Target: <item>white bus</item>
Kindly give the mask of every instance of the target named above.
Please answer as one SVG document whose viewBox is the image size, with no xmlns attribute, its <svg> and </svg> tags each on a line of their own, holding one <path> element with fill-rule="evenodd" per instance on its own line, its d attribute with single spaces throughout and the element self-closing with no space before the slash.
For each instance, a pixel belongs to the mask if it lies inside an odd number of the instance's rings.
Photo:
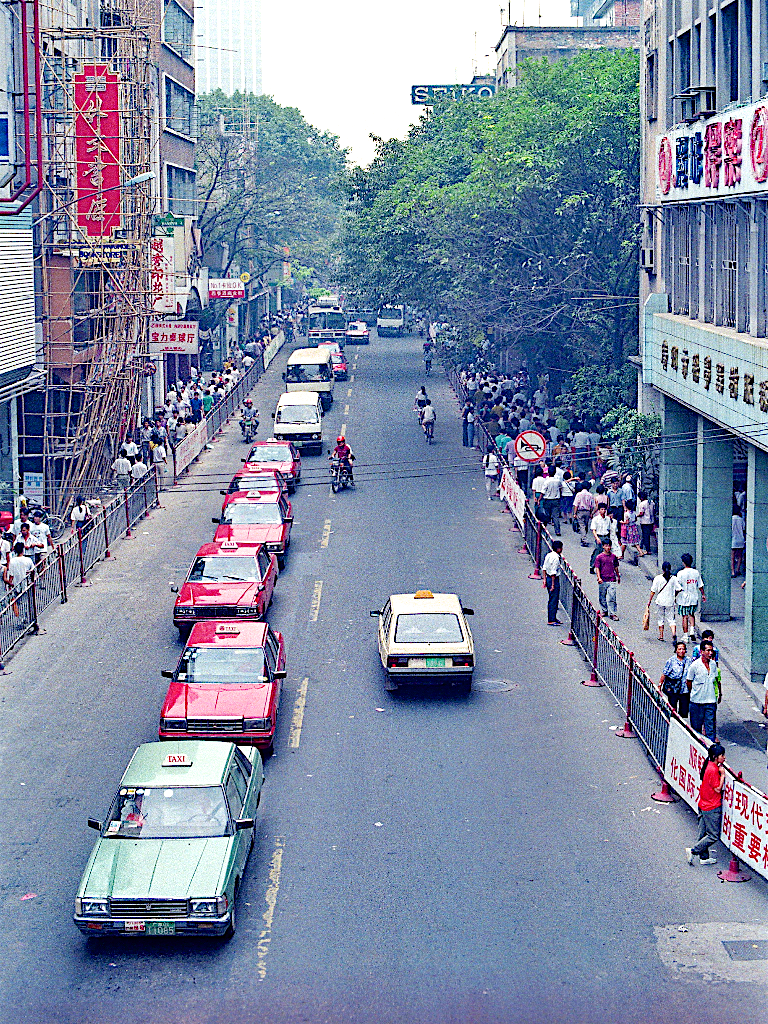
<svg viewBox="0 0 768 1024">
<path fill-rule="evenodd" d="M 316 344 L 322 340 L 339 340 L 343 348 L 347 325 L 346 315 L 339 304 L 334 305 L 326 304 L 321 297 L 317 303 L 309 306 L 308 313 L 308 324 L 307 337 L 310 344 Z"/>
<path fill-rule="evenodd" d="M 380 308 L 377 318 L 376 325 L 378 336 L 403 336 L 405 327 L 405 307 L 402 305 L 385 305 Z"/>
</svg>

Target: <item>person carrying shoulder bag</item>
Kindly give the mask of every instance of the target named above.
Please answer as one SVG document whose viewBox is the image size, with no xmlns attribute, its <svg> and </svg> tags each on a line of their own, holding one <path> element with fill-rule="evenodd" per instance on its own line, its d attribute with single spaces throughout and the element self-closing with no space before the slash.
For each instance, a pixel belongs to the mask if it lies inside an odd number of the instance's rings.
<svg viewBox="0 0 768 1024">
<path fill-rule="evenodd" d="M 683 587 L 677 577 L 672 575 L 671 563 L 665 561 L 662 566 L 662 572 L 654 578 L 645 613 L 650 616 L 650 606 L 654 596 L 658 614 L 659 640 L 663 642 L 665 624 L 669 624 L 673 634 L 672 639 L 673 644 L 677 644 L 676 629 L 676 598 Z"/>
</svg>

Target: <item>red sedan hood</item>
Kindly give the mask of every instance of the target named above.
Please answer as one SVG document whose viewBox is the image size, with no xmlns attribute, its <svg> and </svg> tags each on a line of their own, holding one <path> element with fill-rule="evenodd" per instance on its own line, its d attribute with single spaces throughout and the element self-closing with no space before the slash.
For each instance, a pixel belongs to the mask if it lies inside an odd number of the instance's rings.
<svg viewBox="0 0 768 1024">
<path fill-rule="evenodd" d="M 163 708 L 163 717 L 203 718 L 212 717 L 230 717 L 261 718 L 266 717 L 269 709 L 271 690 L 271 684 L 189 684 L 181 682 L 172 682 L 169 687 Z"/>
<path fill-rule="evenodd" d="M 253 582 L 243 582 L 225 581 L 220 583 L 193 583 L 187 582 L 182 586 L 176 602 L 177 605 L 191 606 L 219 605 L 223 604 L 232 605 L 250 605 L 257 595 L 259 583 Z"/>
<path fill-rule="evenodd" d="M 244 472 L 249 473 L 255 473 L 261 471 L 271 471 L 276 470 L 287 476 L 293 472 L 293 461 L 274 461 L 272 462 L 248 462 L 244 464 Z"/>
<path fill-rule="evenodd" d="M 283 540 L 285 524 L 265 525 L 228 525 L 222 524 L 217 527 L 214 537 L 214 542 L 232 539 L 238 544 L 249 545 L 271 543 L 279 543 Z"/>
</svg>

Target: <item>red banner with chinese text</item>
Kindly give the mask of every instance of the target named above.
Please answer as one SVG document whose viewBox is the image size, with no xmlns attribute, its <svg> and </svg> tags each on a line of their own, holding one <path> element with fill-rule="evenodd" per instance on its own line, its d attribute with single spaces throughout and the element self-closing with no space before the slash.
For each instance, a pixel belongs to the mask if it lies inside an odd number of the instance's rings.
<svg viewBox="0 0 768 1024">
<path fill-rule="evenodd" d="M 120 225 L 120 143 L 119 82 L 118 75 L 110 72 L 107 64 L 84 64 L 82 73 L 74 75 L 76 164 L 77 170 L 77 222 L 80 229 L 90 238 L 109 238 Z"/>
</svg>

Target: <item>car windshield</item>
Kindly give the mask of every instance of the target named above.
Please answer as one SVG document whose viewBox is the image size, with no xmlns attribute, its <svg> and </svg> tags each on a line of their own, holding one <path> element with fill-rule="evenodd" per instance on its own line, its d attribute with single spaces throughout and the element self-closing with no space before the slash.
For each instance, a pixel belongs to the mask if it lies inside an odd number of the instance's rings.
<svg viewBox="0 0 768 1024">
<path fill-rule="evenodd" d="M 332 362 L 334 364 L 340 364 L 345 361 L 343 356 L 339 353 L 334 352 L 331 356 Z"/>
<path fill-rule="evenodd" d="M 193 566 L 189 578 L 189 582 L 205 582 L 230 581 L 253 582 L 261 579 L 259 568 L 255 557 L 214 556 L 197 558 Z"/>
<path fill-rule="evenodd" d="M 224 512 L 223 523 L 238 525 L 257 525 L 280 524 L 283 520 L 278 504 L 247 502 L 243 501 L 229 504 Z"/>
<path fill-rule="evenodd" d="M 257 474 L 245 474 L 233 478 L 229 488 L 229 493 L 233 493 L 239 491 L 247 491 L 252 489 L 273 490 L 277 490 L 282 482 L 280 478 L 276 477 L 274 473 L 267 471 L 263 473 Z"/>
<path fill-rule="evenodd" d="M 186 683 L 207 684 L 240 684 L 261 683 L 266 682 L 264 652 L 262 648 L 242 648 L 201 647 L 188 649 L 179 670 L 179 676 L 186 674 Z"/>
<path fill-rule="evenodd" d="M 417 613 L 415 614 L 401 614 L 397 616 L 394 641 L 400 643 L 462 643 L 464 640 L 458 616 L 453 613 Z"/>
<path fill-rule="evenodd" d="M 278 410 L 276 417 L 276 423 L 298 424 L 315 423 L 319 423 L 319 415 L 316 406 L 306 405 L 292 405 L 285 406 Z"/>
<path fill-rule="evenodd" d="M 290 365 L 286 368 L 286 381 L 289 383 L 315 383 L 329 380 L 329 368 L 326 362 L 317 363 L 316 362 Z"/>
<path fill-rule="evenodd" d="M 285 446 L 281 445 L 264 445 L 253 448 L 248 457 L 248 462 L 281 462 L 290 461 L 291 457 L 289 449 Z"/>
<path fill-rule="evenodd" d="M 182 838 L 203 838 L 230 835 L 228 814 L 222 786 L 205 787 L 158 788 L 126 787 L 120 789 L 115 799 L 103 834 L 110 838 L 151 839 Z"/>
</svg>

